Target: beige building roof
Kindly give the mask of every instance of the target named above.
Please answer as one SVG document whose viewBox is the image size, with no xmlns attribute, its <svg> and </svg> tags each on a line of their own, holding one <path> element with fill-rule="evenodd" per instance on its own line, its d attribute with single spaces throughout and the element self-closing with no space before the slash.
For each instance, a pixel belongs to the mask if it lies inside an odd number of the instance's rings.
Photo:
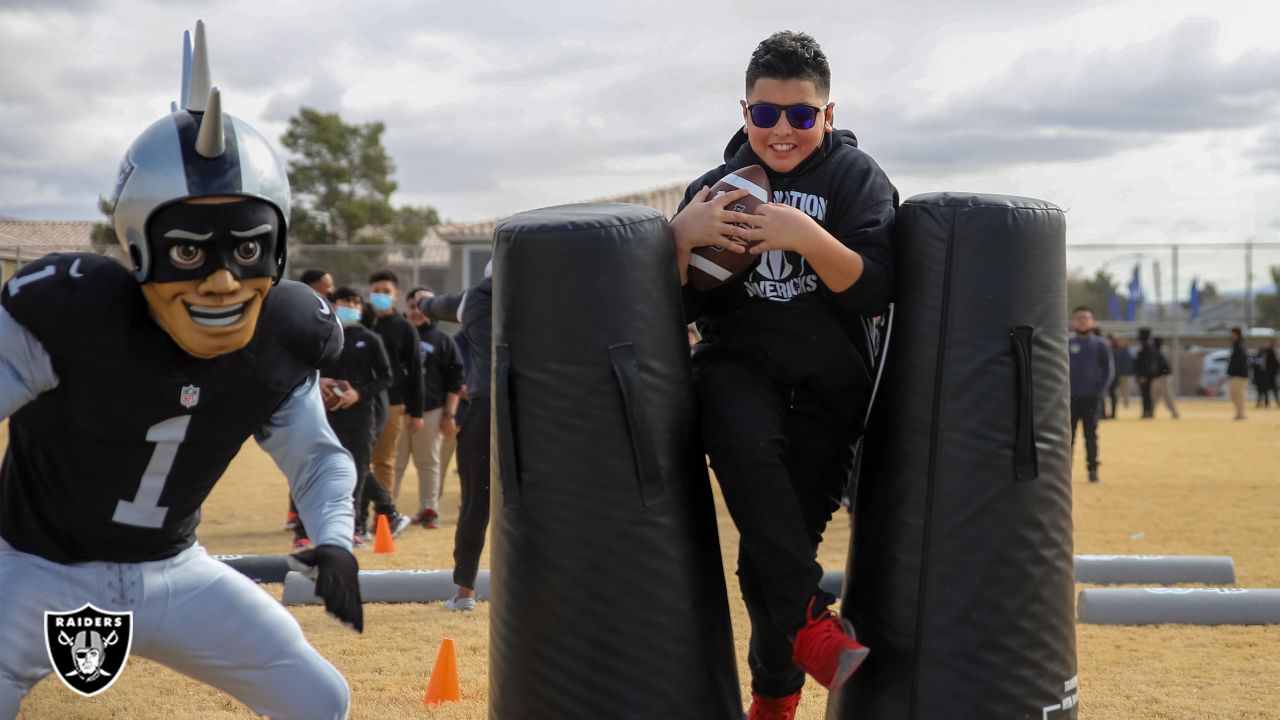
<svg viewBox="0 0 1280 720">
<path fill-rule="evenodd" d="M 669 219 L 673 217 L 682 199 L 686 187 L 686 183 L 675 183 L 643 191 L 594 199 L 590 202 L 607 202 L 639 204 L 656 209 Z M 491 220 L 461 223 L 446 223 L 432 229 L 423 241 L 424 247 L 434 244 L 491 238 L 496 224 L 504 218 L 499 217 Z"/>
<path fill-rule="evenodd" d="M 39 221 L 4 219 L 0 221 L 0 248 L 11 251 L 18 247 L 49 252 L 56 250 L 67 250 L 88 249 L 91 245 L 90 237 L 94 221 Z"/>
</svg>

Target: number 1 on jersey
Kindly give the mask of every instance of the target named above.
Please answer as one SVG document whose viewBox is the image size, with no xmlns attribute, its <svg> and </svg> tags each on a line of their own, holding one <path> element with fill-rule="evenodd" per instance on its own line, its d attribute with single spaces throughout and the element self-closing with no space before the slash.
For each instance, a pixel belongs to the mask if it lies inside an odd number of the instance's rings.
<svg viewBox="0 0 1280 720">
<path fill-rule="evenodd" d="M 113 516 L 113 521 L 123 524 L 142 527 L 161 528 L 169 509 L 158 504 L 179 447 L 183 441 L 191 419 L 191 415 L 181 415 L 157 423 L 149 428 L 146 435 L 146 441 L 157 443 L 141 480 L 138 490 L 133 500 L 119 500 Z"/>
</svg>

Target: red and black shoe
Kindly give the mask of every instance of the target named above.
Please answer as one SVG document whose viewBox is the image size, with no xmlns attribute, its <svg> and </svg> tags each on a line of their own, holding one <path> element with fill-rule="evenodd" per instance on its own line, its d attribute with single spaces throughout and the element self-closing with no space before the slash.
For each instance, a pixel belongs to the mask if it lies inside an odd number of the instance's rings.
<svg viewBox="0 0 1280 720">
<path fill-rule="evenodd" d="M 424 529 L 434 529 L 438 528 L 438 513 L 433 509 L 427 508 L 420 511 L 416 518 L 417 523 Z"/>
<path fill-rule="evenodd" d="M 753 692 L 751 705 L 746 720 L 794 720 L 802 692 L 798 691 L 792 694 L 779 698 L 765 697 Z"/>
<path fill-rule="evenodd" d="M 835 691 L 854 673 L 869 654 L 869 649 L 857 641 L 851 624 L 826 608 L 814 608 L 815 598 L 811 598 L 806 613 L 808 620 L 793 638 L 793 660 L 796 664 L 830 691 Z"/>
</svg>

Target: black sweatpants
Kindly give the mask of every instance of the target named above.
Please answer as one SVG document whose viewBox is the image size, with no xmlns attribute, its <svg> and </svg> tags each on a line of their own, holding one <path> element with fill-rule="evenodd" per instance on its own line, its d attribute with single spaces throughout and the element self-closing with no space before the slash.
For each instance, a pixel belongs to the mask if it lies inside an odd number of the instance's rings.
<svg viewBox="0 0 1280 720">
<path fill-rule="evenodd" d="M 767 697 L 782 697 L 799 691 L 804 682 L 804 673 L 791 659 L 793 648 L 790 638 L 804 625 L 810 599 L 824 609 L 836 598 L 817 587 L 823 571 L 815 557 L 827 523 L 838 506 L 852 470 L 854 445 L 866 388 L 826 394 L 781 386 L 750 358 L 726 357 L 707 362 L 694 371 L 703 439 L 729 511 L 741 536 L 738 573 L 752 628 L 748 659 L 754 692 Z"/>
<path fill-rule="evenodd" d="M 488 397 L 472 398 L 457 437 L 456 457 L 461 489 L 460 506 L 455 537 L 453 582 L 460 587 L 474 588 L 481 553 L 483 549 L 490 515 L 490 403 Z"/>
<path fill-rule="evenodd" d="M 356 470 L 356 482 L 353 492 L 353 505 L 357 513 L 362 505 L 361 499 L 365 484 L 365 477 L 372 457 L 373 437 L 367 425 L 353 425 L 331 426 L 339 442 L 352 456 Z M 300 517 L 294 529 L 295 537 L 307 537 L 307 532 Z M 360 529 L 357 522 L 356 533 Z M 372 417 L 368 422 L 372 425 Z"/>
<path fill-rule="evenodd" d="M 1098 401 L 1096 397 L 1087 397 L 1083 398 L 1071 397 L 1070 404 L 1072 439 L 1072 445 L 1074 449 L 1077 425 L 1083 425 L 1083 434 L 1084 438 L 1088 472 L 1096 471 L 1098 464 L 1098 445 L 1097 441 L 1098 413 Z"/>
<path fill-rule="evenodd" d="M 372 423 L 369 429 L 368 450 L 363 463 L 356 466 L 359 477 L 357 481 L 358 490 L 355 514 L 355 529 L 358 534 L 367 530 L 376 532 L 376 525 L 370 526 L 368 522 L 368 507 L 371 502 L 374 506 L 374 515 L 386 514 L 389 518 L 397 512 L 389 491 L 383 488 L 371 471 L 371 460 L 372 450 L 388 416 L 386 392 L 382 391 L 372 402 Z"/>
<path fill-rule="evenodd" d="M 1143 408 L 1143 418 L 1154 418 L 1154 405 L 1152 395 L 1151 378 L 1147 378 L 1145 382 L 1139 382 L 1139 386 Z"/>
</svg>

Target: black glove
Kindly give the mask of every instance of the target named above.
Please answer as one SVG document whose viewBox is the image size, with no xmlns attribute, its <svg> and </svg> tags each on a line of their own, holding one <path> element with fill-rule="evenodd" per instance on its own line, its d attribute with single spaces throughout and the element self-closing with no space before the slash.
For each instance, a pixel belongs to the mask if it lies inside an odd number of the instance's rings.
<svg viewBox="0 0 1280 720">
<path fill-rule="evenodd" d="M 323 599 L 326 611 L 358 632 L 363 632 L 363 612 L 358 579 L 358 564 L 356 558 L 349 550 L 333 545 L 321 545 L 289 556 L 287 562 L 291 568 L 315 581 L 315 594 Z"/>
</svg>

